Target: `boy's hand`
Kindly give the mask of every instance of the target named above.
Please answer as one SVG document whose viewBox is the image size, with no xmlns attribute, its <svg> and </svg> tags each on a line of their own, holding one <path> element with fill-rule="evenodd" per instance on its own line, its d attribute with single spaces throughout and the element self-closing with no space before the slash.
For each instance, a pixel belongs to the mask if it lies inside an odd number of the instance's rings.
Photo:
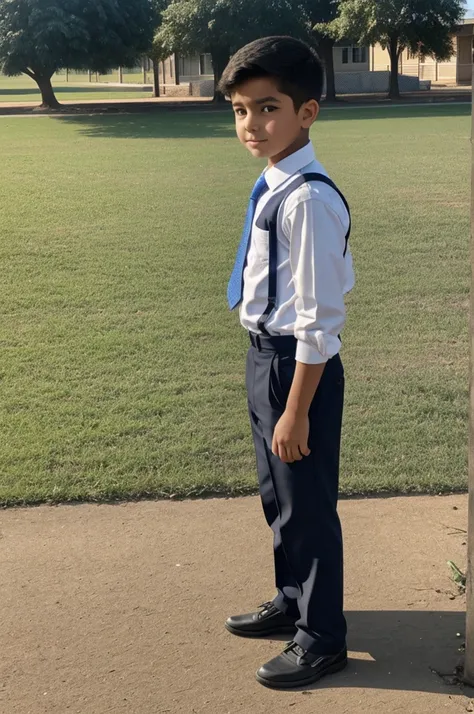
<svg viewBox="0 0 474 714">
<path fill-rule="evenodd" d="M 312 453 L 308 447 L 309 431 L 309 410 L 318 386 L 325 368 L 325 364 L 307 364 L 297 361 L 293 380 L 286 404 L 286 409 L 275 427 L 272 444 L 272 452 L 286 463 L 293 463 Z"/>
<path fill-rule="evenodd" d="M 285 463 L 291 463 L 302 460 L 303 456 L 308 456 L 311 452 L 308 447 L 309 429 L 309 418 L 307 414 L 300 415 L 286 410 L 276 425 L 274 432 L 272 446 L 272 452 L 277 456 Z"/>
</svg>

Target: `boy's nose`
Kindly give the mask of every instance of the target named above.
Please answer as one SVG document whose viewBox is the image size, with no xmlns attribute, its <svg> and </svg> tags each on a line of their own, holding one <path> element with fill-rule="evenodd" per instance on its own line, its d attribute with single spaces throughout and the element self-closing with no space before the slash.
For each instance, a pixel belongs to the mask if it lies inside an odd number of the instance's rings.
<svg viewBox="0 0 474 714">
<path fill-rule="evenodd" d="M 254 124 L 250 124 L 246 126 L 246 132 L 251 135 L 254 136 L 258 134 L 259 133 L 259 129 L 258 125 Z"/>
<path fill-rule="evenodd" d="M 248 133 L 253 133 L 258 130 L 258 123 L 255 118 L 248 116 L 245 124 L 245 128 Z"/>
</svg>

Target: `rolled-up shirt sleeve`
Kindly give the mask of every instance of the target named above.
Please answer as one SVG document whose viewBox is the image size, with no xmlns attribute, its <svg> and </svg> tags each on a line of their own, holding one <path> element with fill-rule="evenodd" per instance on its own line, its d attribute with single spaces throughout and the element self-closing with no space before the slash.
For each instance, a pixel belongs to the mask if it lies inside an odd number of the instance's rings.
<svg viewBox="0 0 474 714">
<path fill-rule="evenodd" d="M 298 203 L 284 219 L 283 227 L 290 244 L 289 252 L 290 262 L 294 285 L 296 318 L 295 327 L 295 336 L 297 340 L 296 361 L 308 364 L 316 364 L 325 363 L 339 352 L 341 343 L 338 337 L 344 325 L 346 316 L 344 301 L 345 259 L 344 255 L 346 231 L 338 214 L 326 203 L 314 197 L 309 197 Z"/>
</svg>

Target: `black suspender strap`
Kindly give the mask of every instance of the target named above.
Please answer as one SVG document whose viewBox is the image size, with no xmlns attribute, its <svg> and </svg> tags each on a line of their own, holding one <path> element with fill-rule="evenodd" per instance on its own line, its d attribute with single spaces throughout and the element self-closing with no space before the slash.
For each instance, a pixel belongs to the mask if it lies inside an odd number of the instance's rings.
<svg viewBox="0 0 474 714">
<path fill-rule="evenodd" d="M 270 315 L 276 307 L 277 289 L 277 221 L 279 208 L 284 199 L 301 186 L 310 181 L 315 181 L 327 184 L 337 192 L 344 204 L 349 216 L 349 227 L 346 236 L 346 242 L 343 255 L 346 255 L 352 224 L 350 209 L 346 199 L 331 179 L 324 174 L 316 173 L 309 173 L 298 176 L 291 184 L 271 198 L 259 217 L 257 221 L 257 226 L 263 222 L 265 230 L 269 232 L 269 263 L 268 286 L 268 304 L 263 314 L 258 321 L 258 328 L 265 335 L 269 334 L 265 326 Z"/>
<path fill-rule="evenodd" d="M 258 327 L 263 333 L 268 335 L 265 325 L 270 315 L 273 311 L 276 305 L 277 289 L 277 216 L 275 214 L 268 224 L 269 238 L 269 263 L 268 286 L 268 303 L 265 311 L 258 321 Z"/>
</svg>

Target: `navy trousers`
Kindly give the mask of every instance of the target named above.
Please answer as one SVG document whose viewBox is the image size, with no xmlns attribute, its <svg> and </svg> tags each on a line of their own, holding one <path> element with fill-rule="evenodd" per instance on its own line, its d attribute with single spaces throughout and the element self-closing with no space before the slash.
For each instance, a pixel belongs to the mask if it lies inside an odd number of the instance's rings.
<svg viewBox="0 0 474 714">
<path fill-rule="evenodd" d="M 306 650 L 321 654 L 336 654 L 345 644 L 347 627 L 343 612 L 343 550 L 341 526 L 337 511 L 340 443 L 344 393 L 344 370 L 339 356 L 332 358 L 327 364 L 309 412 L 310 424 L 309 447 L 312 453 L 298 462 L 285 465 L 271 450 L 274 429 L 285 408 L 295 369 L 296 340 L 292 338 L 254 338 L 247 357 L 246 380 L 250 418 L 255 445 L 260 493 L 265 517 L 274 534 L 274 559 L 277 595 L 273 602 L 281 611 L 298 618 L 295 641 Z"/>
</svg>

